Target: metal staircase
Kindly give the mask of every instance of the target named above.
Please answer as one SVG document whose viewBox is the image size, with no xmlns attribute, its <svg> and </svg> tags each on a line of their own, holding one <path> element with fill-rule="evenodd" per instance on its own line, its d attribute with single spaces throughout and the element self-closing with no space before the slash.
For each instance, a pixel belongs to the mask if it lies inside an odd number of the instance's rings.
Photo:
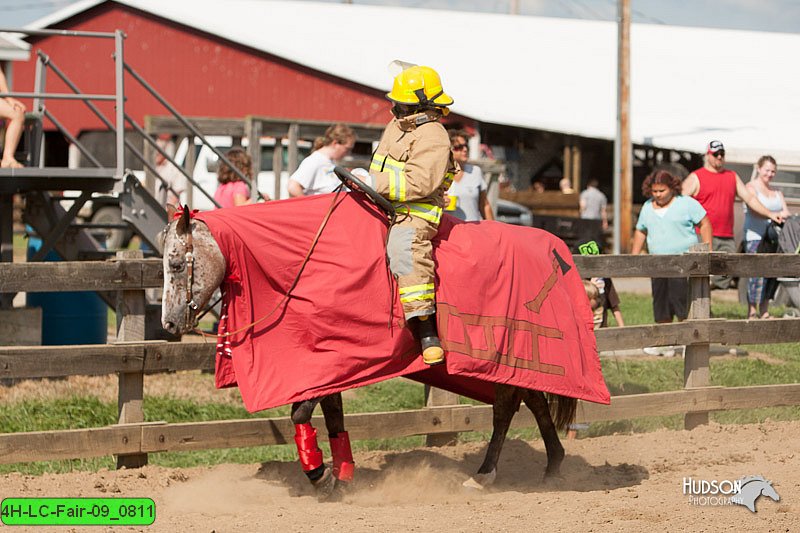
<svg viewBox="0 0 800 533">
<path fill-rule="evenodd" d="M 52 249 L 66 261 L 104 259 L 115 254 L 98 235 L 106 231 L 130 231 L 141 238 L 145 255 L 161 255 L 160 233 L 167 223 L 166 210 L 130 170 L 125 158 L 126 149 L 136 157 L 161 184 L 166 183 L 154 166 L 125 135 L 126 124 L 141 134 L 145 141 L 179 168 L 190 183 L 198 185 L 125 111 L 124 76 L 126 71 L 179 118 L 183 120 L 171 106 L 124 61 L 124 34 L 119 30 L 111 33 L 52 30 L 22 30 L 1 28 L 0 32 L 13 32 L 31 35 L 52 35 L 113 39 L 115 43 L 114 66 L 115 94 L 85 94 L 62 72 L 44 52 L 37 51 L 36 77 L 34 93 L 12 92 L 0 95 L 33 99 L 33 112 L 27 114 L 25 128 L 17 156 L 26 166 L 20 169 L 0 169 L 0 261 L 13 262 L 13 217 L 14 195 L 20 195 L 24 200 L 23 221 L 42 239 L 42 246 L 28 261 L 41 261 Z M 82 101 L 115 135 L 115 166 L 105 167 L 47 108 L 46 103 L 50 99 Z M 57 168 L 43 166 L 43 122 L 48 119 L 94 168 Z M 85 204 L 99 199 L 119 210 L 119 218 L 103 224 L 78 222 L 78 214 Z M 69 93 L 47 93 L 46 78 L 51 71 L 73 92 Z M 104 115 L 92 101 L 112 101 L 116 104 L 113 121 Z M 13 294 L 1 294 L 0 308 L 12 308 Z M 112 295 L 99 294 L 109 305 L 115 306 Z M 63 191 L 76 191 L 77 196 L 73 198 L 64 197 Z"/>
</svg>

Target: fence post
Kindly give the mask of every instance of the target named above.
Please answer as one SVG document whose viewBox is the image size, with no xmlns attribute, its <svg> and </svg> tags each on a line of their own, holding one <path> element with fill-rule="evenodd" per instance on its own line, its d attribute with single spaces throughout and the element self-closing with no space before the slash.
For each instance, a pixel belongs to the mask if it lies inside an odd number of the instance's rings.
<svg viewBox="0 0 800 533">
<path fill-rule="evenodd" d="M 119 290 L 116 310 L 117 326 L 117 342 L 145 341 L 145 311 L 146 305 L 145 290 Z M 118 375 L 119 380 L 118 411 L 119 415 L 118 424 L 140 423 L 144 421 L 143 405 L 143 372 L 126 373 L 121 371 Z M 148 461 L 147 454 L 117 455 L 117 468 L 136 468 L 146 465 Z M 143 253 L 139 250 L 125 250 L 117 252 L 116 256 L 117 260 L 136 259 L 143 259 Z"/>
<path fill-rule="evenodd" d="M 709 342 L 686 345 L 684 365 L 684 389 L 710 386 L 709 349 Z M 710 290 L 708 274 L 708 269 L 701 269 L 702 275 L 694 276 L 689 278 L 689 292 L 690 304 L 688 320 L 706 320 L 710 318 Z M 708 424 L 709 416 L 707 411 L 700 411 L 696 412 L 687 412 L 684 417 L 684 429 L 691 430 L 698 426 Z M 700 243 L 690 248 L 690 253 L 696 253 L 705 259 L 705 264 L 709 265 L 709 245 Z"/>
<path fill-rule="evenodd" d="M 425 386 L 425 401 L 426 407 L 457 406 L 459 396 L 454 393 L 426 385 Z M 428 434 L 426 437 L 426 446 L 437 447 L 455 445 L 457 441 L 458 432 L 449 432 L 447 433 Z"/>
</svg>

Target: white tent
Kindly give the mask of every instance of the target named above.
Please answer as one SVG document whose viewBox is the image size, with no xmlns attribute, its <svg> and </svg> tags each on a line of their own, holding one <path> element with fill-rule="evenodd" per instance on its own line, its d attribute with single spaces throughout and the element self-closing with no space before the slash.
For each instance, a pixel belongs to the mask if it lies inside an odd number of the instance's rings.
<svg viewBox="0 0 800 533">
<path fill-rule="evenodd" d="M 441 73 L 447 92 L 455 98 L 454 111 L 480 121 L 608 139 L 615 136 L 617 29 L 613 22 L 387 7 L 305 2 L 241 0 L 117 0 L 129 6 L 366 86 L 388 90 L 392 81 L 385 66 L 395 58 L 432 66 Z M 722 139 L 732 161 L 752 162 L 763 153 L 772 153 L 782 165 L 800 165 L 800 147 L 794 136 L 800 111 L 796 90 L 800 79 L 800 35 L 634 24 L 631 33 L 631 127 L 633 142 L 701 152 L 710 139 Z M 39 29 L 103 2 L 96 0 L 83 0 L 30 25 Z"/>
</svg>

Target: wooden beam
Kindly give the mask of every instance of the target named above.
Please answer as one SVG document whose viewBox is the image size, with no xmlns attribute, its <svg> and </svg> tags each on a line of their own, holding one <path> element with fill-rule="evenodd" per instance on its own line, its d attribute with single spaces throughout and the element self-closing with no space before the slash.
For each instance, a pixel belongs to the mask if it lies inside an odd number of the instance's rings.
<svg viewBox="0 0 800 533">
<path fill-rule="evenodd" d="M 427 408 L 459 405 L 459 395 L 448 391 L 425 385 L 425 403 Z M 451 432 L 449 433 L 434 433 L 426 436 L 426 446 L 437 447 L 453 445 L 457 442 L 457 433 Z"/>
<path fill-rule="evenodd" d="M 636 277 L 669 278 L 708 275 L 708 257 L 700 254 L 686 255 L 607 255 L 587 256 L 573 255 L 573 260 L 580 273 L 581 277 L 587 278 L 592 277 Z"/>
<path fill-rule="evenodd" d="M 684 389 L 692 389 L 702 387 L 707 387 L 710 383 L 710 354 L 708 336 L 708 330 L 704 342 L 687 345 L 685 349 L 684 366 Z M 710 290 L 708 276 L 694 276 L 689 279 L 689 306 L 688 317 L 689 321 L 704 321 L 710 318 Z M 709 413 L 705 411 L 691 411 L 684 415 L 684 428 L 690 430 L 701 425 L 706 425 L 709 421 Z M 689 256 L 708 258 L 710 247 L 708 243 L 698 243 L 690 248 Z"/>
<path fill-rule="evenodd" d="M 124 290 L 119 292 L 116 314 L 117 320 L 117 340 L 121 342 L 141 341 L 145 340 L 145 311 L 146 303 L 144 290 Z M 140 423 L 144 421 L 143 404 L 144 389 L 143 384 L 144 373 L 140 370 L 133 372 L 119 372 L 118 377 L 119 388 L 118 395 L 118 402 L 119 424 Z M 140 467 L 146 465 L 148 461 L 147 454 L 120 454 L 117 458 L 117 468 L 125 467 L 130 468 Z M 117 258 L 121 263 L 128 259 L 141 259 L 144 253 L 139 250 L 125 250 L 117 252 Z"/>
<path fill-rule="evenodd" d="M 146 372 L 197 370 L 214 367 L 215 342 L 196 342 L 168 343 L 164 341 L 144 341 L 127 343 L 103 345 L 37 346 L 0 346 L 0 378 L 22 378 L 57 377 L 75 375 L 102 375 L 117 372 Z M 732 345 L 800 342 L 800 318 L 789 319 L 751 320 L 724 320 L 720 319 L 696 320 L 667 324 L 656 324 L 599 329 L 595 333 L 599 350 L 606 351 L 639 348 L 646 345 L 659 346 L 682 344 L 688 345 L 707 342 Z"/>
<path fill-rule="evenodd" d="M 35 263 L 14 263 L 0 264 L 0 292 L 58 292 L 81 291 L 110 291 L 159 287 L 163 286 L 163 273 L 160 259 L 143 259 L 138 261 L 78 261 Z"/>
<path fill-rule="evenodd" d="M 144 369 L 145 373 L 164 371 L 178 371 L 204 369 L 214 369 L 214 362 L 216 346 L 215 338 L 208 342 L 200 343 L 172 343 L 162 342 L 145 345 L 145 354 Z"/>
<path fill-rule="evenodd" d="M 143 345 L 72 345 L 68 346 L 0 347 L 0 378 L 12 378 L 17 379 L 61 377 L 75 375 L 104 375 L 120 372 L 134 372 L 143 370 L 145 351 Z"/>
<path fill-rule="evenodd" d="M 683 414 L 689 411 L 717 411 L 785 406 L 795 406 L 800 404 L 800 384 L 787 384 L 739 387 L 711 387 L 613 397 L 610 406 L 585 402 L 579 402 L 578 421 L 585 422 L 641 418 L 647 416 L 665 416 Z"/>
<path fill-rule="evenodd" d="M 709 270 L 710 274 L 730 275 L 734 277 L 779 277 L 796 275 L 800 270 L 800 254 L 730 254 L 718 252 L 709 254 Z"/>
<path fill-rule="evenodd" d="M 0 463 L 9 463 L 90 457 L 106 455 L 171 451 L 187 451 L 252 446 L 289 444 L 293 442 L 294 425 L 288 417 L 172 424 L 156 423 L 122 425 L 88 429 L 0 434 Z M 800 384 L 741 387 L 714 387 L 613 397 L 610 406 L 579 402 L 577 421 L 594 422 L 680 414 L 692 410 L 712 411 L 798 405 L 800 401 Z M 439 433 L 492 430 L 492 406 L 459 405 L 406 411 L 350 414 L 345 417 L 345 423 L 352 440 L 394 438 Z M 528 409 L 522 409 L 514 418 L 512 428 L 535 427 L 535 421 Z M 324 420 L 315 416 L 312 422 L 316 427 L 324 427 Z"/>
<path fill-rule="evenodd" d="M 595 331 L 599 351 L 607 351 L 640 348 L 646 346 L 661 346 L 686 344 L 708 340 L 708 327 L 705 323 L 693 321 L 667 324 L 655 324 L 635 326 L 628 326 L 620 328 L 601 328 Z"/>
<path fill-rule="evenodd" d="M 0 463 L 6 464 L 22 462 L 44 461 L 106 456 L 114 454 L 138 452 L 141 446 L 141 427 L 137 425 L 83 429 L 0 434 Z"/>
<path fill-rule="evenodd" d="M 187 117 L 187 120 L 205 135 L 227 135 L 233 137 L 242 137 L 244 134 L 244 118 L 237 119 L 210 117 Z M 147 125 L 147 132 L 157 136 L 158 134 L 165 133 L 173 135 L 188 135 L 192 133 L 175 118 L 171 116 L 162 116 L 148 115 L 144 118 Z"/>
<path fill-rule="evenodd" d="M 0 292 L 29 292 L 110 291 L 159 287 L 164 284 L 161 259 L 141 259 L 122 261 L 74 261 L 51 263 L 0 263 Z M 800 254 L 733 254 L 712 253 L 656 256 L 648 255 L 632 256 L 628 255 L 572 256 L 582 277 L 606 276 L 611 277 L 679 277 L 702 276 L 727 272 L 741 276 L 765 275 L 774 277 L 795 275 L 800 269 Z M 59 284 L 53 284 L 52 279 L 59 279 Z"/>
</svg>

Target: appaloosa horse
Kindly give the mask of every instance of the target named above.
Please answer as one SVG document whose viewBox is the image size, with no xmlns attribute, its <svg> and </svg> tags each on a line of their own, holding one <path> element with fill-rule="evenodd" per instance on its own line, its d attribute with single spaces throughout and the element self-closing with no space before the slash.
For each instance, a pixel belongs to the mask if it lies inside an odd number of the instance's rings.
<svg viewBox="0 0 800 533">
<path fill-rule="evenodd" d="M 162 325 L 170 333 L 186 333 L 195 327 L 199 313 L 208 303 L 213 293 L 221 284 L 226 274 L 226 259 L 206 224 L 190 216 L 189 210 L 185 208 L 165 230 L 163 251 L 164 280 Z M 337 482 L 352 480 L 354 466 L 348 437 L 345 430 L 341 394 L 333 394 L 326 397 L 297 402 L 292 405 L 291 417 L 297 428 L 296 442 L 302 466 L 315 488 L 320 499 L 328 498 Z M 557 475 L 565 454 L 557 432 L 565 427 L 575 418 L 577 399 L 551 394 L 555 400 L 553 418 L 545 394 L 539 391 L 495 383 L 495 399 L 493 406 L 493 432 L 485 458 L 476 475 L 463 484 L 468 487 L 481 488 L 494 482 L 498 459 L 513 416 L 523 401 L 535 417 L 546 447 L 547 461 L 545 479 Z M 316 432 L 308 422 L 317 403 L 321 405 L 330 439 L 333 458 L 332 467 L 325 465 L 316 441 Z"/>
</svg>

